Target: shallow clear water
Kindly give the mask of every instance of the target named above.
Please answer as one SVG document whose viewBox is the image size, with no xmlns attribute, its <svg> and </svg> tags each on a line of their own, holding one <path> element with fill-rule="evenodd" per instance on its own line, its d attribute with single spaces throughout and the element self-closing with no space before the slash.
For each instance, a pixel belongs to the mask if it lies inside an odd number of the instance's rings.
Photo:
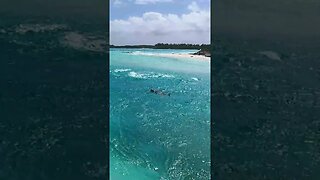
<svg viewBox="0 0 320 180">
<path fill-rule="evenodd" d="M 110 49 L 110 177 L 115 180 L 136 179 L 209 179 L 210 173 L 210 62 L 201 60 L 181 59 L 166 58 L 148 55 L 160 53 L 180 53 L 193 52 L 197 50 L 165 50 L 143 49 Z M 159 89 L 171 96 L 164 96 L 150 93 L 150 89 Z"/>
</svg>

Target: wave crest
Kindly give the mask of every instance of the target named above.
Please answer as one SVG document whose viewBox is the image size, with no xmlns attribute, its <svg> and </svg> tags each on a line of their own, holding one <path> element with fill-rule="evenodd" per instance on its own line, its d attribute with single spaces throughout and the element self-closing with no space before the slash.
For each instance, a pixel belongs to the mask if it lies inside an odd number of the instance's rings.
<svg viewBox="0 0 320 180">
<path fill-rule="evenodd" d="M 130 69 L 115 69 L 114 71 L 115 73 L 122 72 L 126 72 L 132 70 Z"/>
<path fill-rule="evenodd" d="M 159 73 L 155 73 L 151 72 L 152 73 L 141 73 L 132 71 L 128 73 L 128 76 L 135 78 L 142 79 L 157 78 L 175 78 L 175 76 L 168 74 Z"/>
</svg>

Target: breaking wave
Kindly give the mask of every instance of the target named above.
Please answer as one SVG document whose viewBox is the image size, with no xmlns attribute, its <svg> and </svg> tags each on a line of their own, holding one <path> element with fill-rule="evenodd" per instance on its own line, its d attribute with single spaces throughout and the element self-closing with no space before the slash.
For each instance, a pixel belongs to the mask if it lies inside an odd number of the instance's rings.
<svg viewBox="0 0 320 180">
<path fill-rule="evenodd" d="M 126 72 L 132 70 L 130 69 L 115 69 L 114 71 L 115 73 L 122 72 Z"/>
<path fill-rule="evenodd" d="M 195 77 L 190 78 L 195 81 L 199 81 L 199 79 Z"/>
<path fill-rule="evenodd" d="M 128 73 L 128 76 L 134 78 L 142 79 L 157 78 L 175 78 L 175 76 L 169 74 L 157 73 L 152 72 L 150 73 L 141 73 L 132 71 Z"/>
</svg>

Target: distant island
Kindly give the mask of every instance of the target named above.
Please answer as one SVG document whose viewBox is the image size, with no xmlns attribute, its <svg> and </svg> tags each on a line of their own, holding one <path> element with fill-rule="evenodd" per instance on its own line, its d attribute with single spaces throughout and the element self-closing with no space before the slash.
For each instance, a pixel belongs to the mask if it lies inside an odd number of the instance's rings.
<svg viewBox="0 0 320 180">
<path fill-rule="evenodd" d="M 110 45 L 110 48 L 142 48 L 161 49 L 197 49 L 201 50 L 193 54 L 194 55 L 202 55 L 207 57 L 211 57 L 211 45 L 209 44 L 184 44 L 186 43 L 180 44 L 174 44 L 162 43 L 158 43 L 154 45 L 124 45 L 122 46 Z"/>
</svg>

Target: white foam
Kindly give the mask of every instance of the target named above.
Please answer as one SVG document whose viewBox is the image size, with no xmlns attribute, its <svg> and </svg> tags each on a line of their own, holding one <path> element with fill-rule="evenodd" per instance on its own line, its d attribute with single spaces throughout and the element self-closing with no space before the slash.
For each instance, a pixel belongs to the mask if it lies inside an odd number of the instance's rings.
<svg viewBox="0 0 320 180">
<path fill-rule="evenodd" d="M 130 69 L 115 69 L 114 71 L 115 73 L 122 72 L 126 72 L 132 70 Z"/>
<path fill-rule="evenodd" d="M 165 78 L 174 78 L 175 76 L 167 74 L 157 73 L 153 73 L 155 74 L 150 74 L 149 78 L 150 77 L 157 78 L 162 78 L 160 77 Z"/>
<path fill-rule="evenodd" d="M 195 81 L 199 81 L 199 79 L 195 77 L 190 78 Z"/>
<path fill-rule="evenodd" d="M 154 53 L 150 53 L 139 51 L 135 51 L 131 53 L 133 54 L 131 55 L 144 55 L 149 56 L 156 55 Z"/>
<path fill-rule="evenodd" d="M 157 78 L 174 78 L 175 76 L 168 74 L 156 73 L 150 72 L 152 73 L 141 73 L 132 71 L 128 73 L 128 76 L 135 78 L 142 79 Z"/>
<path fill-rule="evenodd" d="M 133 71 L 132 71 L 128 73 L 128 76 L 135 78 L 142 79 L 146 79 L 144 74 L 135 72 Z"/>
</svg>

